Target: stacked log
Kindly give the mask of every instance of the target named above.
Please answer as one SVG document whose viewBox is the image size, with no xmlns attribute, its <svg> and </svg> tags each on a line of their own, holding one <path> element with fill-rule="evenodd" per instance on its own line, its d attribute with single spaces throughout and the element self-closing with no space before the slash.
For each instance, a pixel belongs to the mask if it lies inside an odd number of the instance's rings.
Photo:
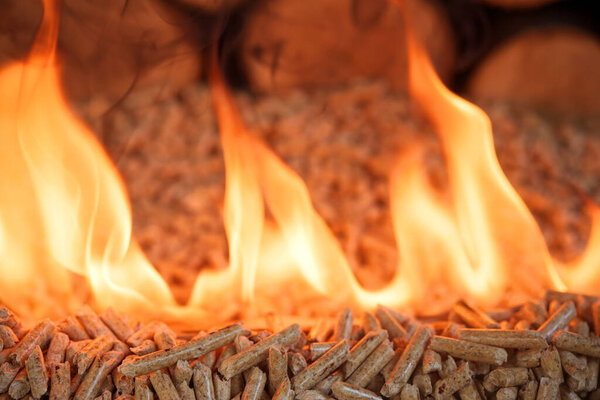
<svg viewBox="0 0 600 400">
<path fill-rule="evenodd" d="M 63 86 L 69 98 L 76 100 L 87 99 L 93 94 L 101 93 L 106 97 L 107 103 L 112 104 L 134 89 L 156 87 L 156 95 L 163 94 L 166 80 L 172 89 L 180 89 L 196 79 L 200 72 L 200 53 L 186 27 L 193 22 L 177 14 L 170 8 L 154 0 L 130 0 L 125 2 L 118 0 L 97 2 L 65 0 L 61 4 L 59 39 L 57 47 L 60 61 L 63 68 Z M 0 19 L 3 34 L 0 40 L 0 62 L 25 58 L 29 51 L 42 16 L 42 4 L 40 0 L 10 0 L 3 3 Z"/>
<path fill-rule="evenodd" d="M 257 91 L 283 91 L 293 88 L 312 88 L 336 85 L 358 77 L 385 77 L 398 87 L 405 87 L 406 69 L 405 33 L 400 12 L 396 5 L 386 0 L 261 0 L 254 3 L 244 16 L 244 28 L 239 49 L 241 67 L 246 74 L 250 88 Z M 431 54 L 436 67 L 443 80 L 451 76 L 455 54 L 452 32 L 445 14 L 437 3 L 427 0 L 414 3 L 413 23 Z"/>
<path fill-rule="evenodd" d="M 469 96 L 479 99 L 506 100 L 530 106 L 542 107 L 565 112 L 598 115 L 600 111 L 600 102 L 597 97 L 600 90 L 600 39 L 590 34 L 573 28 L 559 27 L 542 29 L 533 29 L 519 34 L 508 40 L 492 52 L 475 70 L 470 77 L 467 86 Z"/>
</svg>

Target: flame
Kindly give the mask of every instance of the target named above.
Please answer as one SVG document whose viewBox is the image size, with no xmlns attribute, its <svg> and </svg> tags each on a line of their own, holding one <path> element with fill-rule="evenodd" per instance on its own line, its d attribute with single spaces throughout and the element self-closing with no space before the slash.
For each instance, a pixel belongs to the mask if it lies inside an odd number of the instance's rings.
<svg viewBox="0 0 600 400">
<path fill-rule="evenodd" d="M 80 305 L 86 298 L 85 294 L 80 298 L 72 295 L 75 276 L 87 276 L 98 307 L 119 304 L 126 309 L 156 301 L 167 306 L 175 304 L 170 289 L 131 240 L 131 215 L 125 189 L 116 169 L 94 136 L 72 113 L 61 92 L 56 61 L 56 41 L 58 33 L 58 4 L 51 1 L 44 1 L 44 16 L 31 54 L 26 61 L 7 65 L 0 72 L 0 171 L 0 193 L 1 227 L 0 268 L 2 301 L 23 315 L 33 317 L 60 315 Z"/>
<path fill-rule="evenodd" d="M 90 130 L 74 116 L 61 93 L 55 47 L 58 33 L 58 2 L 44 0 L 44 17 L 30 56 L 26 61 L 5 66 L 0 72 L 0 230 L 0 299 L 21 315 L 34 318 L 62 315 L 90 301 L 100 309 L 110 305 L 146 318 L 157 316 L 200 324 L 243 315 L 259 315 L 272 311 L 311 316 L 330 313 L 345 305 L 368 309 L 380 304 L 411 309 L 419 313 L 434 313 L 462 297 L 488 306 L 540 295 L 544 289 L 571 289 L 598 293 L 600 242 L 600 208 L 591 207 L 594 222 L 587 252 L 568 265 L 553 261 L 533 217 L 503 173 L 494 152 L 490 121 L 483 111 L 449 91 L 439 79 L 406 18 L 410 91 L 441 137 L 447 167 L 448 185 L 442 192 L 431 185 L 423 161 L 424 147 L 418 143 L 401 154 L 390 174 L 392 219 L 401 260 L 394 277 L 384 288 L 369 292 L 358 283 L 335 237 L 313 207 L 308 189 L 301 178 L 246 128 L 219 70 L 215 53 L 210 71 L 211 90 L 222 141 L 226 170 L 224 213 L 230 264 L 228 269 L 200 271 L 187 305 L 177 305 L 168 286 L 144 256 L 131 234 L 131 212 L 125 188 L 113 164 Z"/>
</svg>

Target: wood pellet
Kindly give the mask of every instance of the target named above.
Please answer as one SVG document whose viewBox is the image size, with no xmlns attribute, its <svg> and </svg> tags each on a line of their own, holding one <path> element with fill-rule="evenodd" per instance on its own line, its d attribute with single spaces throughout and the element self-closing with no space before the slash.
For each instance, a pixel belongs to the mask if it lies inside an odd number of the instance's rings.
<svg viewBox="0 0 600 400">
<path fill-rule="evenodd" d="M 589 308 L 576 307 L 573 298 L 551 292 L 551 300 L 531 301 L 507 311 L 486 314 L 480 309 L 458 302 L 446 320 L 423 320 L 383 307 L 357 317 L 361 311 L 342 309 L 334 322 L 311 327 L 294 324 L 275 332 L 269 331 L 267 326 L 249 329 L 239 322 L 214 331 L 182 334 L 159 321 L 133 324 L 113 309 L 97 314 L 88 307 L 61 321 L 42 320 L 29 330 L 20 327 L 21 339 L 6 325 L 0 325 L 3 348 L 0 352 L 0 399 L 156 399 L 213 400 L 370 399 L 409 400 L 459 398 L 463 400 L 495 399 L 500 400 L 526 400 L 599 398 L 600 341 L 595 324 L 599 314 L 598 300 L 588 299 Z"/>
</svg>

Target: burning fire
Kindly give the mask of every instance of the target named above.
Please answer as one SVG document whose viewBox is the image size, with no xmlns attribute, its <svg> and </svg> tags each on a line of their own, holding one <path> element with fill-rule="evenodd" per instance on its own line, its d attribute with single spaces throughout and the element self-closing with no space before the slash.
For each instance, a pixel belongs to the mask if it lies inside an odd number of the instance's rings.
<svg viewBox="0 0 600 400">
<path fill-rule="evenodd" d="M 448 179 L 447 193 L 441 193 L 429 184 L 422 161 L 422 150 L 418 145 L 400 156 L 390 178 L 393 222 L 401 260 L 394 277 L 384 289 L 368 292 L 356 280 L 334 236 L 313 207 L 307 187 L 299 177 L 245 127 L 219 71 L 215 56 L 210 73 L 213 99 L 221 133 L 226 168 L 225 221 L 231 267 L 223 271 L 201 271 L 187 305 L 177 305 L 168 286 L 144 256 L 131 234 L 131 213 L 126 191 L 116 169 L 94 136 L 71 112 L 61 92 L 55 50 L 58 31 L 58 6 L 53 0 L 44 0 L 45 14 L 30 56 L 26 61 L 5 66 L 0 72 L 0 182 L 0 300 L 25 317 L 59 316 L 89 301 L 101 309 L 109 305 L 150 318 L 158 315 L 167 319 L 189 319 L 200 325 L 207 313 L 228 318 L 245 309 L 244 315 L 263 314 L 291 301 L 297 314 L 314 315 L 324 299 L 334 309 L 342 303 L 368 309 L 379 303 L 423 313 L 438 312 L 460 297 L 488 306 L 540 295 L 546 288 L 598 292 L 600 247 L 600 210 L 592 208 L 593 228 L 588 249 L 579 260 L 563 266 L 551 258 L 535 220 L 503 173 L 495 155 L 490 122 L 483 111 L 454 94 L 442 84 L 407 22 L 410 91 L 440 135 L 446 159 Z M 224 310 L 222 304 L 232 304 L 232 310 Z"/>
</svg>

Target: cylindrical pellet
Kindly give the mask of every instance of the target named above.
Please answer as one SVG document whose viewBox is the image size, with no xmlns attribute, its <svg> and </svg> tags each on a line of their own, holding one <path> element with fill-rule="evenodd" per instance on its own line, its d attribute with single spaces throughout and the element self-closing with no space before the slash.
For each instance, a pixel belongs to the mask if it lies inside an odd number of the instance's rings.
<svg viewBox="0 0 600 400">
<path fill-rule="evenodd" d="M 158 349 L 155 342 L 152 340 L 144 340 L 140 345 L 135 347 L 131 347 L 130 350 L 134 355 L 141 356 L 146 355 L 154 352 Z"/>
<path fill-rule="evenodd" d="M 546 340 L 550 340 L 551 337 L 559 330 L 566 328 L 572 320 L 576 317 L 577 312 L 574 304 L 571 300 L 558 308 L 555 313 L 550 316 L 547 321 L 542 324 L 538 330 Z"/>
<path fill-rule="evenodd" d="M 385 396 L 390 397 L 399 393 L 405 383 L 406 384 L 420 361 L 431 334 L 428 328 L 421 326 L 417 330 L 413 336 L 390 374 L 380 392 Z"/>
<path fill-rule="evenodd" d="M 587 337 L 565 331 L 559 331 L 552 339 L 553 344 L 560 349 L 575 352 L 573 353 L 583 354 L 591 357 L 600 358 L 600 337 Z"/>
<path fill-rule="evenodd" d="M 213 350 L 205 355 L 201 358 L 201 362 L 207 366 L 208 367 L 212 369 L 216 361 L 216 350 Z"/>
<path fill-rule="evenodd" d="M 20 365 L 14 365 L 8 362 L 4 362 L 0 367 L 0 393 L 3 393 L 7 391 L 10 385 L 21 369 Z"/>
<path fill-rule="evenodd" d="M 518 317 L 527 321 L 531 324 L 537 327 L 541 326 L 547 319 L 548 317 L 544 301 L 536 302 L 530 300 L 524 303 L 521 308 L 517 313 Z"/>
<path fill-rule="evenodd" d="M 400 400 L 420 400 L 418 388 L 414 385 L 410 384 L 406 384 L 403 388 L 400 395 Z"/>
<path fill-rule="evenodd" d="M 188 361 L 184 360 L 179 360 L 176 364 L 171 373 L 175 386 L 182 382 L 189 384 L 193 374 L 193 370 Z M 200 362 L 195 364 L 201 364 Z"/>
<path fill-rule="evenodd" d="M 576 393 L 572 391 L 567 387 L 564 386 L 564 385 L 560 385 L 562 386 L 559 386 L 560 399 L 563 400 L 581 400 L 581 397 Z"/>
<path fill-rule="evenodd" d="M 472 382 L 470 369 L 469 368 L 469 362 L 465 363 L 454 372 L 445 378 L 438 380 L 434 386 L 433 394 L 435 399 L 438 400 L 444 399 L 452 395 L 467 385 Z"/>
<path fill-rule="evenodd" d="M 119 393 L 124 394 L 133 394 L 134 388 L 134 378 L 126 376 L 122 374 L 115 369 L 111 373 L 112 378 L 114 385 Z M 127 357 L 123 362 L 127 362 Z"/>
<path fill-rule="evenodd" d="M 193 372 L 193 383 L 196 400 L 216 400 L 215 390 L 214 388 L 211 371 L 208 367 L 201 363 L 197 363 L 194 367 Z"/>
<path fill-rule="evenodd" d="M 176 344 L 176 334 L 169 328 L 163 323 L 157 325 L 153 337 L 158 349 L 162 350 L 169 349 L 173 348 Z"/>
<path fill-rule="evenodd" d="M 236 336 L 243 332 L 243 328 L 238 324 L 234 324 L 198 339 L 175 347 L 171 349 L 162 350 L 143 356 L 138 359 L 119 367 L 119 371 L 125 375 L 133 377 L 141 375 L 174 365 L 178 360 L 187 360 L 199 357 L 232 342 Z"/>
<path fill-rule="evenodd" d="M 593 324 L 594 331 L 597 336 L 599 336 L 600 334 L 600 300 L 598 300 L 592 305 L 591 309 Z"/>
<path fill-rule="evenodd" d="M 560 359 L 563 370 L 568 374 L 579 380 L 585 380 L 588 365 L 586 356 L 577 356 L 573 353 L 569 351 L 565 350 L 559 350 Z"/>
<path fill-rule="evenodd" d="M 394 352 L 388 339 L 380 344 L 354 372 L 350 376 L 346 381 L 350 384 L 359 387 L 366 387 L 369 383 L 383 368 L 394 356 Z"/>
<path fill-rule="evenodd" d="M 90 336 L 90 337 L 95 338 L 101 335 L 107 335 L 111 336 L 115 341 L 117 338 L 113 332 L 106 326 L 98 316 L 89 306 L 85 305 L 74 314 L 81 323 L 86 331 Z"/>
<path fill-rule="evenodd" d="M 288 360 L 287 353 L 276 347 L 269 348 L 268 362 L 269 384 L 269 391 L 273 395 L 281 383 L 287 376 Z"/>
<path fill-rule="evenodd" d="M 320 392 L 324 395 L 327 396 L 331 392 L 331 388 L 334 383 L 340 380 L 343 380 L 341 375 L 339 371 L 330 375 L 315 385 L 314 389 Z"/>
<path fill-rule="evenodd" d="M 51 368 L 50 381 L 50 400 L 57 400 L 68 399 L 71 393 L 70 390 L 70 365 L 68 362 L 56 364 Z"/>
<path fill-rule="evenodd" d="M 36 346 L 27 359 L 26 366 L 27 375 L 30 385 L 31 394 L 35 399 L 39 399 L 48 391 L 48 377 L 42 352 L 39 346 Z"/>
<path fill-rule="evenodd" d="M 421 395 L 423 397 L 427 396 L 431 394 L 433 389 L 431 378 L 430 374 L 415 373 L 412 379 L 412 383 L 418 388 Z"/>
<path fill-rule="evenodd" d="M 150 388 L 149 389 L 149 384 L 142 384 L 138 386 L 136 386 L 135 395 L 135 400 L 154 400 L 154 394 Z"/>
<path fill-rule="evenodd" d="M 310 360 L 313 361 L 328 351 L 334 346 L 338 343 L 337 341 L 335 342 L 319 342 L 311 343 L 309 346 Z"/>
<path fill-rule="evenodd" d="M 95 358 L 100 357 L 112 348 L 115 339 L 109 335 L 104 334 L 98 336 L 82 348 L 74 357 L 73 363 L 77 366 L 78 372 L 82 376 L 91 365 Z"/>
<path fill-rule="evenodd" d="M 473 361 L 482 362 L 495 365 L 501 365 L 507 361 L 508 354 L 504 349 L 496 347 L 454 339 L 439 336 L 435 336 L 430 345 L 431 349 L 439 352 L 443 352 L 451 355 L 454 357 L 463 359 L 469 361 Z"/>
<path fill-rule="evenodd" d="M 58 325 L 59 330 L 64 333 L 67 334 L 72 341 L 78 341 L 90 339 L 89 335 L 87 333 L 79 321 L 79 320 L 72 316 L 68 316 L 62 321 Z"/>
<path fill-rule="evenodd" d="M 193 389 L 186 383 L 184 382 L 180 382 L 179 384 L 175 385 L 178 395 L 179 393 L 180 400 L 196 400 L 195 394 Z"/>
<path fill-rule="evenodd" d="M 597 388 L 598 384 L 600 364 L 600 360 L 595 358 L 589 358 L 588 363 L 586 379 L 586 391 L 591 392 Z"/>
<path fill-rule="evenodd" d="M 295 400 L 329 400 L 326 396 L 319 392 L 315 390 L 305 390 L 296 395 Z M 242 399 L 237 399 L 240 400 Z"/>
<path fill-rule="evenodd" d="M 558 398 L 559 392 L 559 382 L 548 377 L 542 377 L 539 383 L 537 395 L 536 400 L 554 400 Z"/>
<path fill-rule="evenodd" d="M 91 339 L 85 339 L 87 340 L 77 341 L 71 341 L 68 346 L 65 352 L 65 361 L 69 362 L 72 366 L 76 354 L 78 354 L 87 344 L 91 342 Z"/>
<path fill-rule="evenodd" d="M 109 351 L 101 357 L 95 359 L 92 365 L 78 387 L 73 400 L 92 400 L 97 396 L 100 391 L 101 385 L 111 371 L 121 362 L 124 357 L 123 353 L 115 351 Z"/>
<path fill-rule="evenodd" d="M 9 386 L 8 393 L 12 399 L 20 399 L 26 396 L 30 391 L 30 386 L 29 382 L 27 378 L 27 373 L 24 367 L 17 375 Z"/>
<path fill-rule="evenodd" d="M 572 376 L 567 375 L 566 381 L 567 385 L 567 387 L 572 391 L 577 392 L 581 392 L 585 390 L 586 384 L 585 379 L 578 379 Z"/>
<path fill-rule="evenodd" d="M 538 386 L 538 382 L 535 380 L 530 380 L 520 388 L 518 393 L 518 397 L 523 400 L 535 400 L 536 398 Z"/>
<path fill-rule="evenodd" d="M 352 330 L 353 316 L 352 312 L 349 308 L 345 308 L 339 315 L 334 331 L 333 338 L 334 341 L 339 341 L 344 339 L 349 340 Z"/>
<path fill-rule="evenodd" d="M 126 341 L 130 346 L 135 347 L 139 346 L 145 341 L 153 338 L 156 329 L 160 324 L 157 322 L 151 322 L 146 325 L 142 327 L 135 332 L 130 335 Z"/>
<path fill-rule="evenodd" d="M 404 351 L 405 347 L 403 348 L 397 348 L 394 353 L 394 355 L 392 358 L 381 371 L 381 374 L 384 378 L 386 380 L 389 378 L 395 366 L 400 359 Z"/>
<path fill-rule="evenodd" d="M 515 357 L 515 364 L 520 367 L 532 368 L 540 365 L 540 360 L 543 350 L 539 349 L 530 349 L 528 350 L 523 350 L 516 352 Z"/>
<path fill-rule="evenodd" d="M 490 329 L 460 329 L 458 333 L 458 338 L 466 341 L 504 348 L 527 349 L 539 348 L 543 349 L 549 346 L 540 331 L 522 330 L 518 331 L 514 330 Z"/>
<path fill-rule="evenodd" d="M 290 371 L 293 377 L 307 368 L 307 363 L 305 358 L 301 355 L 292 351 L 291 353 L 288 353 L 288 362 Z"/>
<path fill-rule="evenodd" d="M 310 389 L 345 362 L 349 356 L 349 347 L 347 341 L 343 340 L 305 369 L 292 378 L 292 385 L 295 391 L 298 392 Z"/>
<path fill-rule="evenodd" d="M 457 315 L 463 320 L 465 324 L 472 328 L 489 329 L 500 328 L 499 324 L 483 312 L 472 307 L 469 307 L 461 303 L 456 303 L 452 309 L 456 315 Z"/>
<path fill-rule="evenodd" d="M 9 356 L 10 362 L 16 365 L 23 366 L 27 357 L 36 347 L 36 346 L 43 347 L 50 341 L 52 333 L 55 328 L 53 323 L 48 319 L 44 319 L 35 326 L 32 330 L 28 332 L 22 340 L 18 343 Z"/>
<path fill-rule="evenodd" d="M 11 328 L 8 326 L 4 325 L 0 325 L 0 341 L 2 345 L 2 348 L 0 348 L 1 351 L 4 348 L 11 348 L 15 346 L 18 342 L 18 338 Z"/>
<path fill-rule="evenodd" d="M 476 382 L 471 382 L 459 390 L 458 393 L 461 400 L 480 400 L 483 398 L 482 397 L 478 391 L 477 387 L 475 383 Z"/>
<path fill-rule="evenodd" d="M 516 400 L 518 392 L 518 388 L 514 387 L 506 387 L 498 390 L 496 394 L 496 400 Z"/>
<path fill-rule="evenodd" d="M 363 316 L 363 321 L 362 326 L 365 332 L 367 333 L 373 331 L 377 331 L 381 329 L 381 326 L 379 322 L 375 316 L 369 312 L 365 312 Z"/>
<path fill-rule="evenodd" d="M 230 380 L 230 386 L 231 396 L 235 396 L 239 394 L 241 395 L 245 383 L 242 374 L 234 375 Z M 228 358 L 237 353 L 236 352 L 235 346 L 236 345 L 232 344 L 225 347 L 220 356 L 216 364 L 217 368 Z"/>
<path fill-rule="evenodd" d="M 487 374 L 484 379 L 484 386 L 488 391 L 494 391 L 501 387 L 508 387 L 519 386 L 526 383 L 529 379 L 527 368 L 519 367 L 498 367 Z M 492 390 L 487 389 L 492 388 Z"/>
<path fill-rule="evenodd" d="M 517 330 L 530 330 L 531 328 L 531 324 L 529 321 L 525 320 L 521 320 L 515 324 L 514 329 Z"/>
<path fill-rule="evenodd" d="M 332 332 L 332 325 L 331 321 L 324 319 L 319 319 L 312 327 L 308 335 L 311 340 L 319 341 L 322 342 L 327 340 Z"/>
<path fill-rule="evenodd" d="M 46 365 L 50 368 L 55 364 L 62 363 L 65 358 L 65 352 L 68 346 L 70 341 L 68 335 L 61 332 L 55 332 L 51 340 L 45 359 Z"/>
<path fill-rule="evenodd" d="M 277 389 L 274 394 L 272 400 L 290 400 L 294 399 L 295 392 L 291 389 L 291 384 L 290 380 L 286 376 L 282 381 Z"/>
<path fill-rule="evenodd" d="M 109 306 L 100 316 L 101 319 L 108 328 L 116 335 L 118 339 L 124 342 L 133 334 L 133 331 L 114 310 Z"/>
<path fill-rule="evenodd" d="M 181 399 L 177 390 L 168 374 L 162 370 L 158 370 L 150 375 L 150 380 L 153 388 L 160 400 L 181 400 Z"/>
<path fill-rule="evenodd" d="M 369 331 L 363 338 L 352 347 L 349 358 L 343 366 L 343 370 L 345 378 L 348 378 L 369 355 L 387 338 L 388 334 L 385 330 Z"/>
<path fill-rule="evenodd" d="M 266 382 L 267 378 L 265 373 L 257 367 L 253 367 L 250 371 L 248 380 L 245 387 L 241 397 L 242 400 L 258 400 L 261 396 L 265 387 Z"/>
<path fill-rule="evenodd" d="M 422 365 L 423 373 L 428 373 L 440 371 L 442 367 L 440 354 L 430 349 L 424 351 L 422 358 Z"/>
<path fill-rule="evenodd" d="M 375 314 L 381 325 L 388 333 L 390 338 L 392 339 L 400 337 L 407 337 L 407 332 L 393 316 L 388 309 L 379 305 L 376 310 Z"/>
<path fill-rule="evenodd" d="M 457 365 L 453 357 L 449 355 L 443 364 L 442 368 L 439 372 L 439 374 L 440 378 L 444 378 L 448 376 L 452 373 L 456 371 L 457 367 Z"/>
<path fill-rule="evenodd" d="M 269 348 L 275 345 L 283 347 L 289 346 L 295 343 L 300 338 L 300 328 L 298 324 L 294 324 L 280 332 L 272 335 L 248 348 L 226 359 L 221 365 L 218 370 L 225 378 L 230 378 L 256 365 L 268 357 Z"/>
<path fill-rule="evenodd" d="M 560 358 L 559 354 L 556 348 L 552 347 L 551 348 L 544 350 L 540 359 L 540 366 L 545 376 L 549 377 L 561 384 L 564 380 Z"/>
<path fill-rule="evenodd" d="M 231 396 L 231 383 L 229 379 L 222 377 L 219 373 L 215 372 L 213 375 L 213 382 L 215 393 L 216 400 L 230 400 Z"/>
<path fill-rule="evenodd" d="M 336 399 L 341 400 L 381 400 L 382 398 L 373 392 L 363 388 L 360 388 L 344 382 L 339 381 L 334 383 L 332 387 L 332 391 Z"/>
</svg>

